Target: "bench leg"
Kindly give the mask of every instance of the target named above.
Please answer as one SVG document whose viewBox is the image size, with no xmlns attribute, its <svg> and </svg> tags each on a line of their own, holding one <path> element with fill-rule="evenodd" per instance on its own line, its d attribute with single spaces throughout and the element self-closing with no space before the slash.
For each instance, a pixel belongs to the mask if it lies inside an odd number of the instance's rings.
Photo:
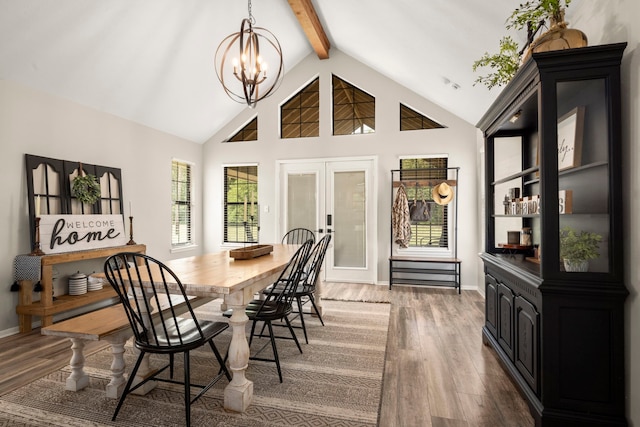
<svg viewBox="0 0 640 427">
<path fill-rule="evenodd" d="M 115 399 L 120 397 L 126 384 L 126 380 L 124 376 L 126 365 L 124 358 L 125 346 L 127 339 L 128 338 L 124 336 L 118 337 L 110 337 L 106 339 L 110 344 L 113 357 L 112 363 L 110 368 L 111 370 L 111 380 L 106 387 L 106 396 Z"/>
<path fill-rule="evenodd" d="M 156 373 L 157 369 L 152 369 L 150 365 L 149 358 L 149 353 L 147 353 L 141 362 L 140 366 L 137 372 L 136 377 L 132 385 L 134 386 L 141 382 L 148 377 Z M 130 393 L 140 395 L 144 395 L 154 389 L 157 385 L 157 381 L 153 380 L 150 380 L 140 387 Z M 136 349 L 135 352 L 137 356 L 140 352 Z"/>
<path fill-rule="evenodd" d="M 66 390 L 73 391 L 78 391 L 88 386 L 89 382 L 89 376 L 83 371 L 85 360 L 83 352 L 85 344 L 84 340 L 77 338 L 70 338 L 71 344 L 72 356 L 70 362 L 72 374 L 66 379 Z"/>
</svg>

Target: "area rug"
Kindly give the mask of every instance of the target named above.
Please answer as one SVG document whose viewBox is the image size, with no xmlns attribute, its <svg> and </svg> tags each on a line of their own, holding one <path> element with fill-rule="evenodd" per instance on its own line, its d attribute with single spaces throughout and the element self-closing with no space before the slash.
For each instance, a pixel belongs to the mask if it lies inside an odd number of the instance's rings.
<svg viewBox="0 0 640 427">
<path fill-rule="evenodd" d="M 322 300 L 339 301 L 370 302 L 368 303 L 390 303 L 390 291 L 388 286 L 381 285 L 353 283 L 335 282 L 323 282 L 320 287 L 320 293 Z"/>
<path fill-rule="evenodd" d="M 309 344 L 305 344 L 302 331 L 296 329 L 304 352 L 300 354 L 292 341 L 278 340 L 284 382 L 280 384 L 274 363 L 251 361 L 246 376 L 254 382 L 254 400 L 243 415 L 223 409 L 223 389 L 227 382 L 223 380 L 192 405 L 192 426 L 375 426 L 377 422 L 389 316 L 389 305 L 335 301 L 325 301 L 323 318 L 326 326 L 321 326 L 319 320 L 306 315 Z M 85 370 L 91 377 L 89 387 L 79 392 L 64 391 L 64 384 L 71 371 L 69 365 L 0 398 L 0 426 L 175 426 L 184 425 L 183 398 L 180 386 L 162 383 L 145 396 L 128 396 L 115 422 L 110 421 L 117 402 L 105 396 L 105 386 L 109 381 L 111 358 L 110 350 L 106 349 L 87 357 Z M 192 354 L 191 366 L 193 382 L 205 383 L 211 371 L 213 355 L 209 352 L 197 351 Z M 207 305 L 198 310 L 199 315 L 215 319 L 218 312 Z M 231 333 L 226 330 L 217 341 L 222 351 L 226 350 Z M 135 358 L 131 346 L 127 345 L 125 357 L 128 368 L 133 365 Z M 152 363 L 158 367 L 162 361 L 152 358 Z M 260 347 L 254 343 L 252 351 Z"/>
</svg>

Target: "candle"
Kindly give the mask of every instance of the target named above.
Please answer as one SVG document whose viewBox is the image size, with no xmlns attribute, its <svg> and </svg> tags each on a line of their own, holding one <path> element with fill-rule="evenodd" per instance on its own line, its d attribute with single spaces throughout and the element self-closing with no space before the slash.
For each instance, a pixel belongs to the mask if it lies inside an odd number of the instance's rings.
<svg viewBox="0 0 640 427">
<path fill-rule="evenodd" d="M 244 222 L 248 221 L 247 220 L 247 197 L 245 194 L 244 205 Z"/>
<path fill-rule="evenodd" d="M 131 202 L 129 202 L 130 216 L 133 217 L 132 212 L 132 206 Z"/>
<path fill-rule="evenodd" d="M 252 217 L 255 215 L 255 211 L 254 200 L 255 196 L 253 192 L 251 194 L 251 209 L 250 213 Z"/>
<path fill-rule="evenodd" d="M 35 215 L 37 218 L 40 214 L 40 196 L 38 195 L 35 200 Z"/>
</svg>

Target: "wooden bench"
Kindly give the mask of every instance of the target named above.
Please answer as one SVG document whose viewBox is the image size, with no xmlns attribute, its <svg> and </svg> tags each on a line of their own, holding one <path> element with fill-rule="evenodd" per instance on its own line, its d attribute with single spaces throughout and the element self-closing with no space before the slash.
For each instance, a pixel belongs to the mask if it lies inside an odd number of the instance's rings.
<svg viewBox="0 0 640 427">
<path fill-rule="evenodd" d="M 72 354 L 70 362 L 71 373 L 66 382 L 66 390 L 73 391 L 78 391 L 88 386 L 90 377 L 84 372 L 85 357 L 83 353 L 86 341 L 105 341 L 110 344 L 113 357 L 111 368 L 111 380 L 106 387 L 106 396 L 112 398 L 118 398 L 123 390 L 126 383 L 124 376 L 126 365 L 124 359 L 124 349 L 126 342 L 133 334 L 125 312 L 120 303 L 59 322 L 41 329 L 41 334 L 70 338 Z M 184 314 L 187 310 L 186 305 L 182 296 L 174 295 L 172 299 L 177 314 Z M 189 297 L 189 301 L 193 309 L 214 300 L 210 297 Z M 137 376 L 141 380 L 148 375 L 151 370 L 146 359 L 139 369 Z M 138 394 L 145 394 L 156 386 L 155 382 L 150 381 L 134 392 Z M 160 305 L 162 311 L 169 307 L 168 302 Z M 157 312 L 151 318 L 157 317 Z"/>
</svg>

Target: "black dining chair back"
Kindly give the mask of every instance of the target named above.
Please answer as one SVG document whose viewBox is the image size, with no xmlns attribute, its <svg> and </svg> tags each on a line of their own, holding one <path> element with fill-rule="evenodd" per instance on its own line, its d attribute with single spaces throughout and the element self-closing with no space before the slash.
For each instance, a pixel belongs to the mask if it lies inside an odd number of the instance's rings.
<svg viewBox="0 0 640 427">
<path fill-rule="evenodd" d="M 283 236 L 282 241 L 283 244 L 303 244 L 308 240 L 312 240 L 312 243 L 315 243 L 315 233 L 309 229 L 303 228 L 295 228 L 290 230 Z"/>
<path fill-rule="evenodd" d="M 309 293 L 314 292 L 318 281 L 327 250 L 329 246 L 332 236 L 328 233 L 314 246 L 309 255 L 308 260 L 305 266 L 301 284 L 296 289 L 302 292 Z"/>
<path fill-rule="evenodd" d="M 315 295 L 317 284 L 328 247 L 332 237 L 329 233 L 313 246 L 304 265 L 300 279 L 297 286 L 291 287 L 288 292 L 282 284 L 277 282 L 270 288 L 264 291 L 264 293 L 273 292 L 290 293 L 289 297 L 293 297 L 297 305 L 297 309 L 296 316 L 290 319 L 292 321 L 299 317 L 300 325 L 292 325 L 292 327 L 302 329 L 305 337 L 305 341 L 308 345 L 308 337 L 303 312 L 303 305 L 311 301 L 313 309 L 324 327 L 324 322 L 316 304 Z"/>
<path fill-rule="evenodd" d="M 231 377 L 213 340 L 218 335 L 229 327 L 227 323 L 204 320 L 198 320 L 180 279 L 165 264 L 145 254 L 125 252 L 107 258 L 103 267 L 107 279 L 116 292 L 125 311 L 134 335 L 134 344 L 140 353 L 111 420 L 115 421 L 125 399 L 130 393 L 150 380 L 167 382 L 184 385 L 184 395 L 186 425 L 190 426 L 190 405 L 200 397 L 213 385 L 225 375 L 231 381 Z M 210 372 L 218 372 L 207 385 L 191 384 L 190 375 L 189 352 L 208 343 L 220 366 L 220 370 L 215 369 Z M 169 355 L 169 363 L 139 383 L 132 387 L 134 379 L 143 359 L 147 353 Z M 173 380 L 174 355 L 181 352 L 184 356 L 184 381 Z M 191 387 L 197 387 L 202 389 L 196 397 L 191 399 Z M 169 367 L 169 379 L 159 375 Z"/>
<path fill-rule="evenodd" d="M 304 267 L 313 244 L 312 240 L 306 240 L 296 251 L 280 275 L 276 283 L 288 292 L 275 291 L 274 285 L 262 298 L 251 301 L 246 308 L 246 313 L 252 323 L 249 346 L 251 346 L 254 336 L 269 338 L 269 342 L 265 343 L 250 359 L 264 361 L 275 362 L 280 382 L 283 382 L 281 369 L 275 338 L 293 340 L 301 354 L 302 350 L 288 317 L 291 313 L 294 296 L 291 290 L 300 283 Z M 285 321 L 291 336 L 278 336 L 274 334 L 272 321 Z M 274 358 L 269 358 L 258 356 L 270 343 Z M 257 322 L 264 322 L 262 330 L 266 328 L 269 333 L 265 336 L 262 332 L 255 334 Z M 228 312 L 224 315 L 228 316 L 232 314 Z"/>
</svg>

